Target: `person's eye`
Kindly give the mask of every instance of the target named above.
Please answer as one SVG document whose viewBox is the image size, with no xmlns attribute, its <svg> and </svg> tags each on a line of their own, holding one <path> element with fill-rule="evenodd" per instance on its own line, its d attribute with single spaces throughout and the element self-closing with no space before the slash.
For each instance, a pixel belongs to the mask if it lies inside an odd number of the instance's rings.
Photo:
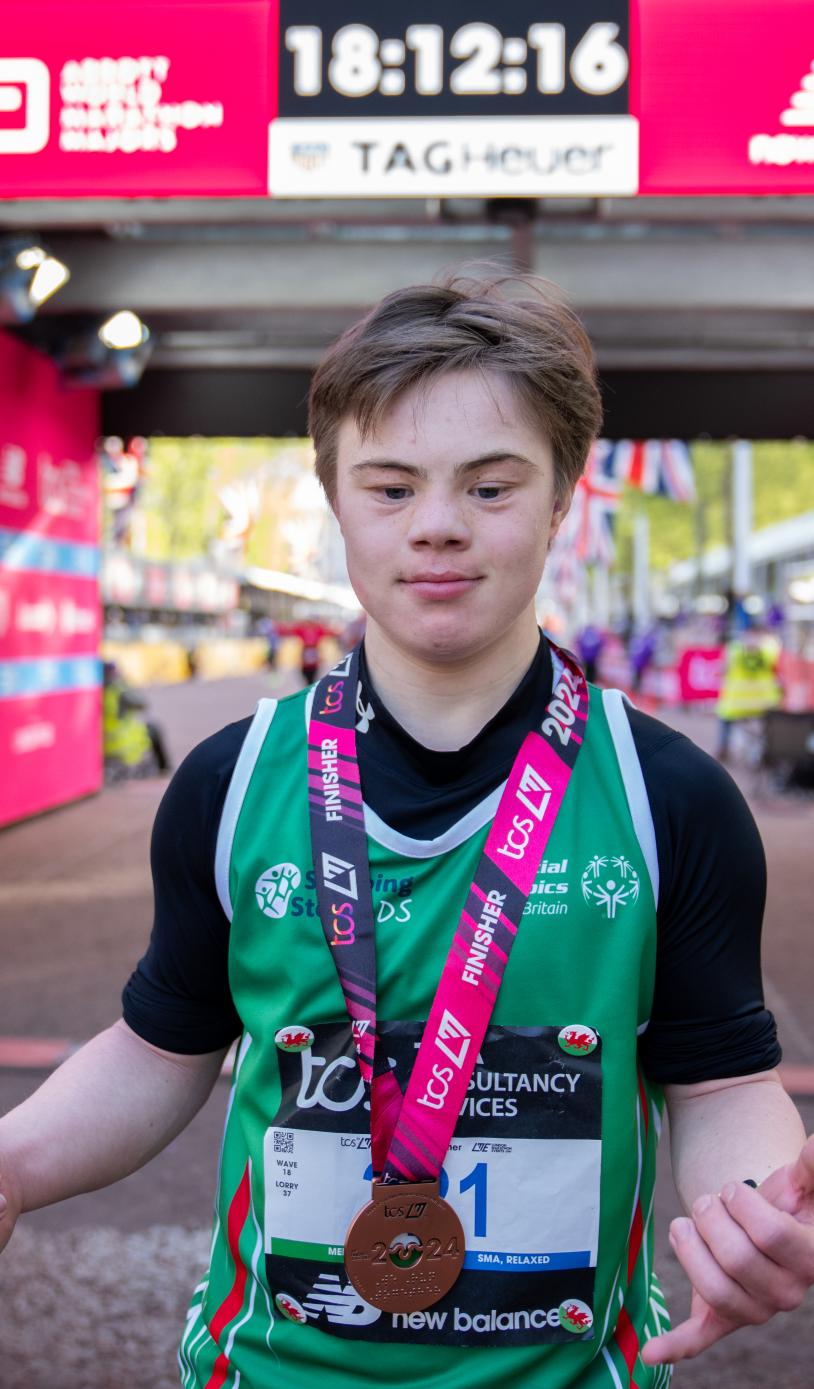
<svg viewBox="0 0 814 1389">
<path fill-rule="evenodd" d="M 478 499 L 486 501 L 498 500 L 510 490 L 506 484 L 479 484 L 473 490 Z"/>
<path fill-rule="evenodd" d="M 389 501 L 404 501 L 409 494 L 409 488 L 402 485 L 389 485 L 380 489 L 385 499 Z"/>
</svg>

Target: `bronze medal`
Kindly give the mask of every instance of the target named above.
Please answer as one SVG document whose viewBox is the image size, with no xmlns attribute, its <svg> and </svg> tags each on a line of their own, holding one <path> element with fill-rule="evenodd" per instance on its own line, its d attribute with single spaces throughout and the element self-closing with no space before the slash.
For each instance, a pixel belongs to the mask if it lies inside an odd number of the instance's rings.
<svg viewBox="0 0 814 1389">
<path fill-rule="evenodd" d="M 373 1183 L 372 1199 L 354 1218 L 346 1236 L 344 1256 L 346 1269 L 353 1285 L 366 1302 L 388 1313 L 420 1311 L 439 1301 L 454 1285 L 462 1268 L 465 1251 L 463 1228 L 455 1211 L 439 1194 L 438 1180 L 407 1184 Z"/>
</svg>

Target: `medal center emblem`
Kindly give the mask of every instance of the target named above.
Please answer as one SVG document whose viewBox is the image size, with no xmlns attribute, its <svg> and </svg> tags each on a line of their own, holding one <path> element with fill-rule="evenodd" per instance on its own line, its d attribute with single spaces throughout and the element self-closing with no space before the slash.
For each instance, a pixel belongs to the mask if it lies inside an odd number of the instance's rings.
<svg viewBox="0 0 814 1389">
<path fill-rule="evenodd" d="M 413 1233 L 402 1233 L 392 1239 L 388 1247 L 388 1252 L 391 1263 L 398 1268 L 409 1268 L 415 1266 L 421 1258 L 424 1251 L 421 1239 Z"/>
</svg>

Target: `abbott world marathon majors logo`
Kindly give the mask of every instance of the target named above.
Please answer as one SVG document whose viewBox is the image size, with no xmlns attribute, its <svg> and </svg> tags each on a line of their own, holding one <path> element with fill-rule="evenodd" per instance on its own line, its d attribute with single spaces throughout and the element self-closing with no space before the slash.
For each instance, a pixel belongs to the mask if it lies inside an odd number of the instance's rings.
<svg viewBox="0 0 814 1389">
<path fill-rule="evenodd" d="M 624 855 L 610 856 L 594 855 L 582 873 L 581 887 L 584 900 L 603 911 L 607 920 L 615 920 L 618 909 L 637 901 L 640 893 L 640 881 L 638 873 Z"/>
</svg>

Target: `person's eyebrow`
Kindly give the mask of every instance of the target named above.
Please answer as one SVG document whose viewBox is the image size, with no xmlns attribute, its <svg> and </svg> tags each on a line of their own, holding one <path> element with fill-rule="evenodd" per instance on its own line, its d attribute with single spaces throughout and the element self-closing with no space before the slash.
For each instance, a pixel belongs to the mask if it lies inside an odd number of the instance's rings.
<svg viewBox="0 0 814 1389">
<path fill-rule="evenodd" d="M 402 473 L 425 480 L 429 475 L 429 470 L 422 466 L 390 458 L 372 458 L 363 460 L 353 465 L 350 470 L 352 476 L 361 476 L 370 471 L 389 471 Z M 457 464 L 454 470 L 455 476 L 470 473 L 488 465 L 502 462 L 519 463 L 531 468 L 536 466 L 532 460 L 522 455 L 503 450 L 496 450 Z"/>
</svg>

